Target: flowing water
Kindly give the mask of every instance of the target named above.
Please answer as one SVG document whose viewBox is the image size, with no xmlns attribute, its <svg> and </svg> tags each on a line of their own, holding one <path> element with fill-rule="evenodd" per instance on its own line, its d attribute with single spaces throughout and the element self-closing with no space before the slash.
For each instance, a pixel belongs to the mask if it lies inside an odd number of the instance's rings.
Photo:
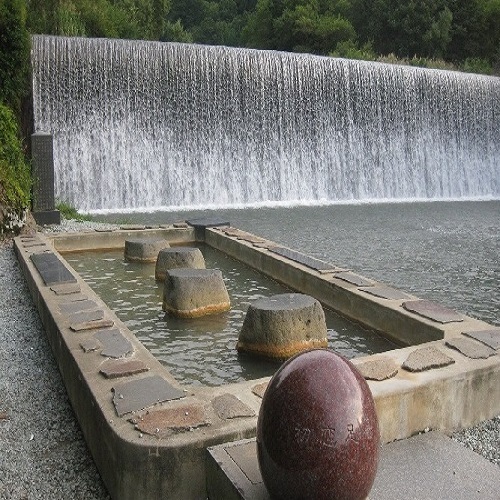
<svg viewBox="0 0 500 500">
<path fill-rule="evenodd" d="M 296 54 L 171 43 L 34 36 L 32 50 L 35 130 L 54 134 L 56 197 L 82 210 L 155 209 L 162 207 L 191 207 L 327 203 L 358 200 L 460 198 L 498 198 L 500 194 L 500 78 Z"/>
</svg>

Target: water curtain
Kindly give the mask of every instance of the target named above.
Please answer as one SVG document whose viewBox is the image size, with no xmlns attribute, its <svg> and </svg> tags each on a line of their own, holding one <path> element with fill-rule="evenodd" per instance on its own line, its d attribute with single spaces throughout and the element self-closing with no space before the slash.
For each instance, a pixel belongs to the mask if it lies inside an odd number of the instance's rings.
<svg viewBox="0 0 500 500">
<path fill-rule="evenodd" d="M 431 199 L 500 196 L 500 78 L 299 54 L 187 44 L 41 36 L 33 36 L 32 52 L 35 130 L 54 134 L 56 197 L 83 210 L 226 206 L 285 203 L 322 203 L 390 199 Z"/>
</svg>

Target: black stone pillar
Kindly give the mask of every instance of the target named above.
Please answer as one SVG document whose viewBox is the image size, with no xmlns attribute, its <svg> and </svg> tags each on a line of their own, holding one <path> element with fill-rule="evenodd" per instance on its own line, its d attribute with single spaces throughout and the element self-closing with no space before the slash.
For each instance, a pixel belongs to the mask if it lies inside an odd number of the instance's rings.
<svg viewBox="0 0 500 500">
<path fill-rule="evenodd" d="M 54 182 L 53 140 L 52 135 L 44 132 L 38 132 L 31 135 L 32 159 L 32 173 L 34 182 L 33 193 L 33 214 L 36 222 L 41 225 L 52 224 L 60 224 L 60 212 L 55 209 Z"/>
</svg>

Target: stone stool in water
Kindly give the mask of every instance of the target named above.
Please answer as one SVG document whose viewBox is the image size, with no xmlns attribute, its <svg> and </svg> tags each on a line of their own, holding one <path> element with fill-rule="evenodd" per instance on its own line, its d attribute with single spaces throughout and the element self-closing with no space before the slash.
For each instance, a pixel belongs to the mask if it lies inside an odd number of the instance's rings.
<svg viewBox="0 0 500 500">
<path fill-rule="evenodd" d="M 167 269 L 186 268 L 205 269 L 205 261 L 200 249 L 193 247 L 177 247 L 175 248 L 165 248 L 160 251 L 156 260 L 155 275 L 156 280 L 161 281 L 165 281 L 165 276 Z"/>
<path fill-rule="evenodd" d="M 271 380 L 264 394 L 257 424 L 257 454 L 262 477 L 271 497 L 276 499 L 297 500 L 307 498 L 318 500 L 361 500 L 367 498 L 374 481 L 378 465 L 380 439 L 378 421 L 373 398 L 367 383 L 351 362 L 332 352 L 322 348 L 297 355 L 282 365 Z"/>
<path fill-rule="evenodd" d="M 193 318 L 226 311 L 230 309 L 230 299 L 224 283 L 221 271 L 216 269 L 202 269 L 180 268 L 166 271 L 163 294 L 163 310 L 180 318 Z"/>
<path fill-rule="evenodd" d="M 125 240 L 125 244 L 124 257 L 126 261 L 133 262 L 142 262 L 146 263 L 151 262 L 156 262 L 158 254 L 161 250 L 170 246 L 167 240 L 161 239 L 135 239 L 133 240 Z"/>
<path fill-rule="evenodd" d="M 311 296 L 295 293 L 275 295 L 269 298 L 258 299 L 249 306 L 239 336 L 237 347 L 238 351 L 247 352 L 269 358 L 280 360 L 286 359 L 302 351 L 320 347 L 327 347 L 327 330 L 324 312 L 320 303 Z"/>
</svg>

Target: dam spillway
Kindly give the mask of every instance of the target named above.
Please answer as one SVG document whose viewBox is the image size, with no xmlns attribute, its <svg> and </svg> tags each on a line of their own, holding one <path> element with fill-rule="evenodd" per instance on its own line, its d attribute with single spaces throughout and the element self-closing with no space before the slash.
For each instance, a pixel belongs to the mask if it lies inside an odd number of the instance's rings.
<svg viewBox="0 0 500 500">
<path fill-rule="evenodd" d="M 307 204 L 375 200 L 472 198 L 500 198 L 500 78 L 298 54 L 173 43 L 33 36 L 32 52 L 35 130 L 54 134 L 55 196 L 85 211 L 289 204 Z"/>
</svg>

